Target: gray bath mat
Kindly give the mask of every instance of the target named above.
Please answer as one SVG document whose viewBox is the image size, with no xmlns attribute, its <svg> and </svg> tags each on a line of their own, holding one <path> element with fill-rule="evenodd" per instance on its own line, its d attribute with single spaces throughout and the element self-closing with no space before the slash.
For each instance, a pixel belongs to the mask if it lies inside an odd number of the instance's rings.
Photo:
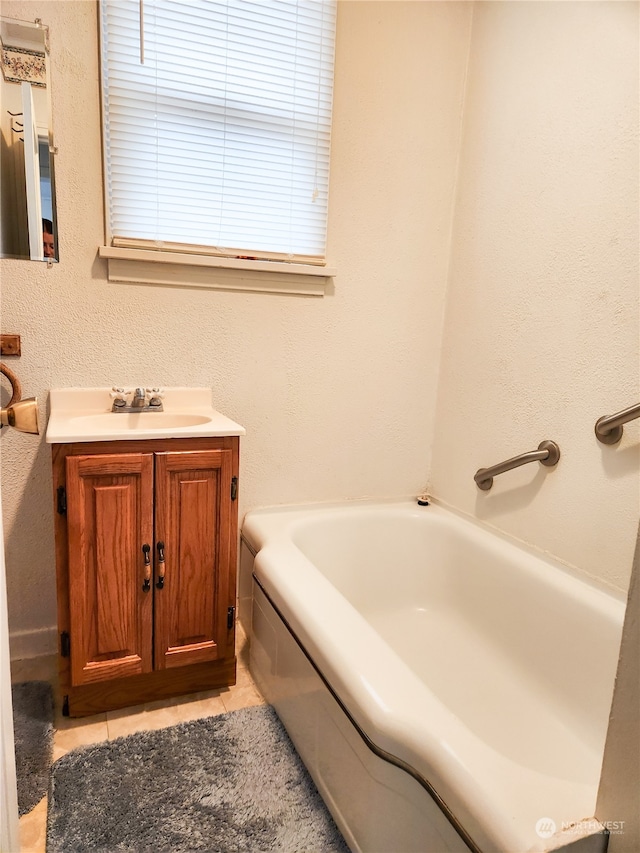
<svg viewBox="0 0 640 853">
<path fill-rule="evenodd" d="M 51 685 L 43 681 L 31 681 L 12 686 L 13 715 L 19 814 L 24 815 L 33 809 L 47 793 L 53 746 L 53 695 Z"/>
<path fill-rule="evenodd" d="M 260 705 L 155 731 L 144 732 L 70 752 L 52 765 L 47 832 L 47 853 L 134 851 L 138 853 L 205 851 L 212 853 L 256 853 L 260 851 L 291 853 L 348 853 L 348 849 L 272 707 Z"/>
</svg>

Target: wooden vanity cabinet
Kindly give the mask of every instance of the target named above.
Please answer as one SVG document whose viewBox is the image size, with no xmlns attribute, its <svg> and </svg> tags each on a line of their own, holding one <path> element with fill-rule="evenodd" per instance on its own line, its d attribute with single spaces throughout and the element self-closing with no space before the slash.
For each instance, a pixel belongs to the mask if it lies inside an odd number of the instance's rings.
<svg viewBox="0 0 640 853">
<path fill-rule="evenodd" d="M 80 716 L 162 698 L 235 684 L 235 600 L 236 596 L 238 437 L 53 444 L 53 467 L 61 676 L 66 714 Z"/>
</svg>

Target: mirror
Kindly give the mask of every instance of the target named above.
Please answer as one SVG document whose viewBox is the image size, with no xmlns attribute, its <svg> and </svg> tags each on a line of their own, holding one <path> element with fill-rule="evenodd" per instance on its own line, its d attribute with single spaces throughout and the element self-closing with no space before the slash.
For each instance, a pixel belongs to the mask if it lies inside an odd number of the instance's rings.
<svg viewBox="0 0 640 853">
<path fill-rule="evenodd" d="M 1 209 L 0 232 L 0 257 L 52 262 L 59 261 L 55 196 L 53 135 L 52 130 L 49 64 L 48 29 L 38 21 L 34 23 L 0 17 L 0 64 L 3 68 L 0 83 L 0 205 Z"/>
</svg>

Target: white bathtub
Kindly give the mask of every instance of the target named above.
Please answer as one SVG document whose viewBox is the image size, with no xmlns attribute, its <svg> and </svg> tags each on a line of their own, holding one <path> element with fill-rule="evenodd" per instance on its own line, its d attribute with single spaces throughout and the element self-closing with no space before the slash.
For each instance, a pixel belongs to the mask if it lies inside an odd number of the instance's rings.
<svg viewBox="0 0 640 853">
<path fill-rule="evenodd" d="M 624 602 L 572 575 L 568 570 L 440 507 L 394 502 L 321 508 L 281 508 L 248 513 L 242 530 L 241 614 L 246 620 L 249 577 L 254 575 L 251 666 L 256 681 L 275 706 L 352 849 L 390 853 L 482 850 L 509 853 L 549 850 L 567 842 L 582 842 L 599 828 L 595 820 L 577 829 L 570 824 L 593 817 L 622 627 Z"/>
</svg>

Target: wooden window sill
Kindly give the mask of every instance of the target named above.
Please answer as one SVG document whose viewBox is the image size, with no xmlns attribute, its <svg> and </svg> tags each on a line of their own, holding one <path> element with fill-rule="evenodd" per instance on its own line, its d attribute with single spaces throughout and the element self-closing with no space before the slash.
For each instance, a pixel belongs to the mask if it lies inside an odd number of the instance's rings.
<svg viewBox="0 0 640 853">
<path fill-rule="evenodd" d="M 256 292 L 266 292 L 313 296 L 325 296 L 330 280 L 335 274 L 334 268 L 296 263 L 289 263 L 195 255 L 172 252 L 102 246 L 99 249 L 99 257 L 106 259 L 108 266 L 108 279 L 113 282 L 165 286 L 180 286 Z"/>
</svg>

